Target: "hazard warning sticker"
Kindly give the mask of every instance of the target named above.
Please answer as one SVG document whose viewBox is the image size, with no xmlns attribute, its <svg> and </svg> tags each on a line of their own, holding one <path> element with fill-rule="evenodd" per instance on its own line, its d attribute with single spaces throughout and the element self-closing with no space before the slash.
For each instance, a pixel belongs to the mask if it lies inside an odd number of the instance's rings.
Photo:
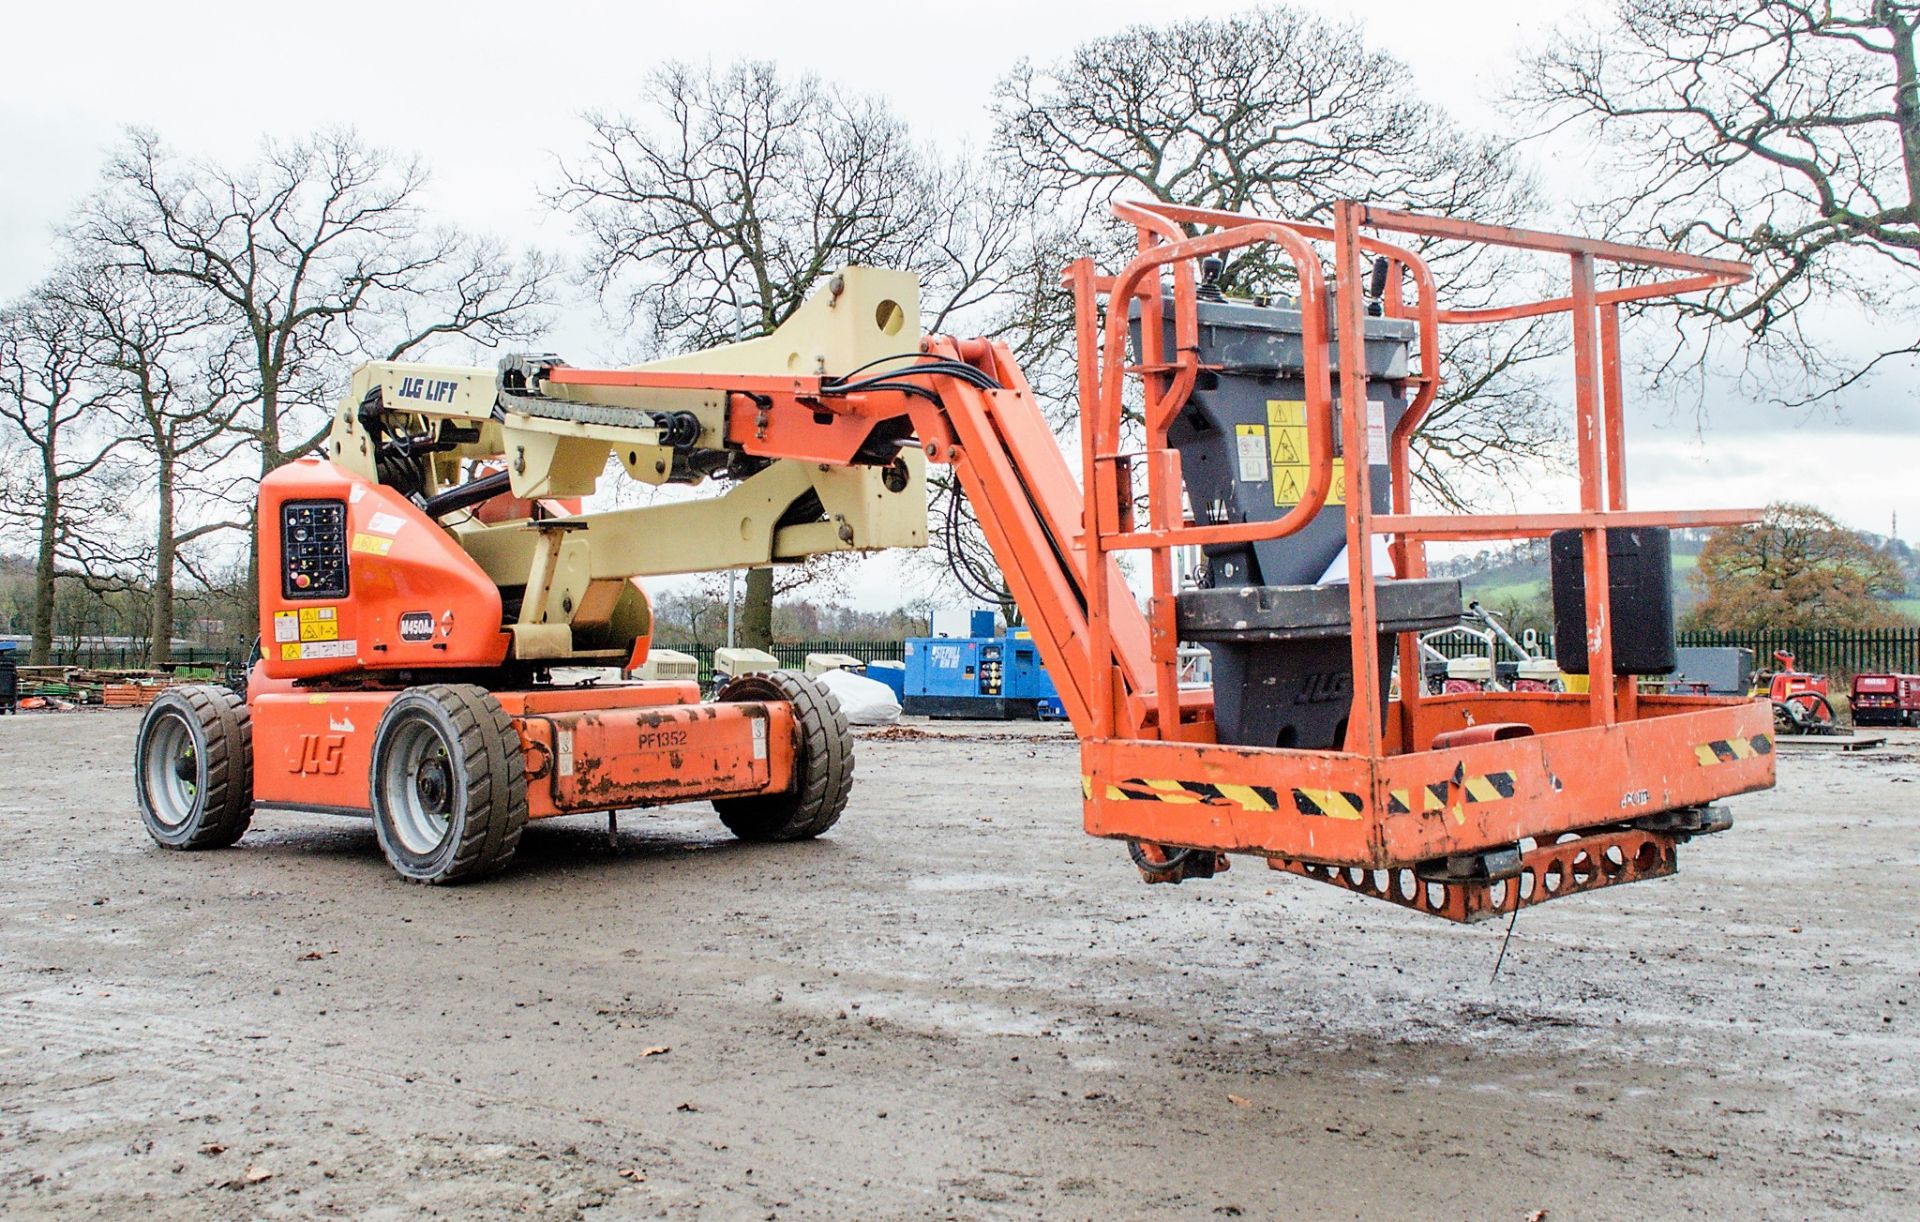
<svg viewBox="0 0 1920 1222">
<path fill-rule="evenodd" d="M 1242 482 L 1266 482 L 1269 477 L 1269 462 L 1266 426 L 1259 424 L 1236 424 L 1238 479 Z"/>
<path fill-rule="evenodd" d="M 322 606 L 280 611 L 274 613 L 274 638 L 277 643 L 332 641 L 339 637 L 339 624 L 336 606 Z"/>
<path fill-rule="evenodd" d="M 1270 400 L 1267 404 L 1270 465 L 1273 484 L 1273 502 L 1276 507 L 1297 505 L 1303 498 L 1310 481 L 1311 469 L 1305 402 Z M 1345 505 L 1346 479 L 1343 464 L 1336 462 L 1325 505 Z"/>
<path fill-rule="evenodd" d="M 304 661 L 355 657 L 358 642 L 352 640 L 324 640 L 281 644 L 281 661 Z"/>
</svg>

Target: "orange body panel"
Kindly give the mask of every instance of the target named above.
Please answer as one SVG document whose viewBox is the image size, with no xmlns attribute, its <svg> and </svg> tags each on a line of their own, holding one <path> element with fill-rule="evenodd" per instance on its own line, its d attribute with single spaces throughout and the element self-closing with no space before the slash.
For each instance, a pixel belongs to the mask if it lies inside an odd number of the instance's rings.
<svg viewBox="0 0 1920 1222">
<path fill-rule="evenodd" d="M 783 792 L 794 783 L 794 723 L 790 707 L 782 703 L 701 703 L 692 682 L 664 682 L 605 688 L 544 689 L 495 693 L 521 737 L 527 763 L 530 818 L 620 809 L 707 798 Z M 371 753 L 376 727 L 397 690 L 312 692 L 269 681 L 256 682 L 250 698 L 255 749 L 254 800 L 262 806 L 368 814 Z"/>
<path fill-rule="evenodd" d="M 342 812 L 369 812 L 369 773 L 374 732 L 386 707 L 399 692 L 391 690 L 317 693 L 298 690 L 273 691 L 256 690 L 250 699 L 254 756 L 254 799 L 256 804 Z"/>
<path fill-rule="evenodd" d="M 1127 740 L 1089 740 L 1082 745 L 1086 828 L 1090 834 L 1369 868 L 1401 866 L 1695 805 L 1774 784 L 1771 709 L 1760 703 L 1699 698 L 1683 712 L 1670 705 L 1632 722 L 1562 728 L 1529 736 L 1450 749 L 1382 756 Z M 1585 696 L 1461 698 L 1490 717 L 1499 713 L 1488 705 L 1512 700 L 1524 706 L 1502 720 L 1554 722 L 1585 712 Z"/>
<path fill-rule="evenodd" d="M 495 667 L 505 659 L 510 637 L 501 631 L 501 598 L 498 588 L 447 532 L 394 490 L 363 480 L 324 460 L 309 458 L 276 470 L 262 482 L 259 505 L 259 601 L 264 673 L 274 679 L 312 678 L 366 669 Z M 312 595 L 284 584 L 282 514 L 285 507 L 343 505 L 347 590 L 334 597 Z"/>
<path fill-rule="evenodd" d="M 794 725 L 791 707 L 783 703 L 730 702 L 671 706 L 530 713 L 514 718 L 527 753 L 531 818 L 704 799 L 786 791 L 793 781 Z"/>
</svg>

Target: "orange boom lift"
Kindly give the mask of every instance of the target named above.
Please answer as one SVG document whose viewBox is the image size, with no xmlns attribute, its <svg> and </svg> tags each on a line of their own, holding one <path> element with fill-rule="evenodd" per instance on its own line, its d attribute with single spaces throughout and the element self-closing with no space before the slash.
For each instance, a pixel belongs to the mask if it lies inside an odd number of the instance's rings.
<svg viewBox="0 0 1920 1222">
<path fill-rule="evenodd" d="M 1765 703 L 1638 690 L 1671 650 L 1664 530 L 1754 520 L 1758 511 L 1647 512 L 1627 508 L 1619 310 L 1626 303 L 1742 282 L 1741 264 L 1341 202 L 1326 226 L 1144 202 L 1115 206 L 1138 233 L 1138 256 L 1110 277 L 1083 259 L 1066 270 L 1077 303 L 1081 465 L 1077 481 L 1009 350 L 992 340 L 916 337 L 917 287 L 902 274 L 848 267 L 773 336 L 628 370 L 580 370 L 550 356 L 509 356 L 497 372 L 374 363 L 358 372 L 322 456 L 269 475 L 260 492 L 262 656 L 244 701 L 217 688 L 179 688 L 153 705 L 139 737 L 139 803 L 153 837 L 176 848 L 232 844 L 257 809 L 294 808 L 371 815 L 395 869 L 420 881 L 457 882 L 504 866 L 527 819 L 710 799 L 736 834 L 765 840 L 816 836 L 837 820 L 850 794 L 853 744 L 831 694 L 785 671 L 737 678 L 705 700 L 691 681 L 568 682 L 566 667 L 609 664 L 646 674 L 651 619 L 638 578 L 925 542 L 925 463 L 952 466 L 1029 624 L 1080 739 L 1086 830 L 1125 841 L 1148 882 L 1210 877 L 1231 854 L 1453 920 L 1470 921 L 1563 895 L 1674 872 L 1677 844 L 1728 825 L 1712 801 L 1773 784 L 1771 716 Z M 1570 316 L 1580 500 L 1563 513 L 1449 516 L 1413 512 L 1408 449 L 1438 391 L 1441 330 L 1557 313 Z M 1563 666 L 1589 674 L 1585 692 L 1422 692 L 1417 634 L 1459 618 L 1459 584 L 1426 577 L 1428 542 L 1554 537 Z M 1568 268 L 1566 296 L 1491 309 L 1446 309 L 1418 244 L 1429 239 L 1533 251 Z M 1291 262 L 1297 298 L 1231 301 L 1217 290 L 1218 257 L 1258 244 Z M 611 459 L 643 483 L 722 484 L 723 495 L 636 509 L 580 510 Z M 1211 685 L 1181 686 L 1182 644 L 1211 654 Z M 1151 587 L 1142 604 L 1115 560 L 1143 551 Z M 1122 424 L 1130 383 L 1144 394 L 1137 430 Z M 1599 264 L 1634 269 L 1603 289 Z"/>
</svg>

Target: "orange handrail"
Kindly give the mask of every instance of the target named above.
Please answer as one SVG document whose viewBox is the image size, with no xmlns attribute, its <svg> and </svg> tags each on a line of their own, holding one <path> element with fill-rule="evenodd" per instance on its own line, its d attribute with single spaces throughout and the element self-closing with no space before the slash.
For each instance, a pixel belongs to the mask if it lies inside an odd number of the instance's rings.
<svg viewBox="0 0 1920 1222">
<path fill-rule="evenodd" d="M 1087 270 L 1074 282 L 1083 295 L 1107 288 L 1109 302 L 1096 376 L 1083 376 L 1082 408 L 1087 441 L 1089 553 L 1142 549 L 1152 553 L 1154 602 L 1150 610 L 1162 737 L 1176 736 L 1175 699 L 1166 691 L 1176 633 L 1171 608 L 1170 556 L 1173 546 L 1252 542 L 1290 535 L 1322 512 L 1332 478 L 1332 399 L 1324 273 L 1311 241 L 1332 242 L 1342 304 L 1333 338 L 1365 345 L 1365 321 L 1358 304 L 1358 260 L 1363 252 L 1384 257 L 1411 277 L 1417 293 L 1410 312 L 1401 298 L 1398 275 L 1383 312 L 1417 322 L 1419 368 L 1402 380 L 1414 389 L 1387 446 L 1391 511 L 1377 516 L 1367 503 L 1367 455 L 1365 428 L 1346 422 L 1351 612 L 1357 635 L 1368 636 L 1374 621 L 1367 537 L 1390 535 L 1395 571 L 1399 576 L 1423 576 L 1427 538 L 1536 535 L 1569 526 L 1585 531 L 1590 653 L 1597 677 L 1591 704 L 1596 722 L 1611 723 L 1618 713 L 1611 671 L 1611 625 L 1607 623 L 1605 525 L 1715 523 L 1751 516 L 1749 511 L 1706 511 L 1689 515 L 1626 513 L 1618 318 L 1619 304 L 1737 284 L 1751 275 L 1744 264 L 1579 237 L 1426 216 L 1352 203 L 1337 206 L 1338 226 L 1278 221 L 1212 209 L 1140 200 L 1115 205 L 1116 214 L 1139 228 L 1141 253 L 1107 284 Z M 1166 431 L 1198 372 L 1197 310 L 1189 260 L 1262 241 L 1287 249 L 1300 277 L 1310 471 L 1308 494 L 1278 520 L 1187 526 L 1177 510 L 1182 492 L 1177 452 L 1168 447 Z M 1554 515 L 1415 515 L 1411 505 L 1411 444 L 1436 400 L 1440 382 L 1439 326 L 1485 324 L 1563 312 L 1573 315 L 1581 489 L 1580 512 Z M 1432 239 L 1475 242 L 1564 255 L 1573 262 L 1572 293 L 1563 297 L 1469 309 L 1440 310 L 1430 267 L 1415 250 L 1357 232 L 1362 225 Z M 1113 519 L 1108 502 L 1121 493 L 1101 466 L 1118 464 L 1128 302 L 1141 298 L 1141 375 L 1151 381 L 1146 422 L 1149 523 L 1143 530 Z M 1593 282 L 1599 260 L 1678 271 L 1678 276 L 1602 290 Z M 1171 364 L 1163 359 L 1162 294 L 1143 281 L 1174 263 L 1172 302 L 1176 352 Z M 1371 650 L 1356 642 L 1355 726 L 1374 724 L 1379 698 L 1359 672 Z M 1341 362 L 1347 378 L 1364 377 L 1365 360 L 1343 348 Z M 1364 408 L 1365 391 L 1342 383 L 1341 398 L 1347 412 Z M 1417 674 L 1417 652 L 1401 641 L 1402 673 Z M 1181 225 L 1215 225 L 1212 233 L 1187 237 Z M 1151 378 L 1167 377 L 1167 391 L 1153 395 Z M 1091 362 L 1082 336 L 1083 375 Z M 1418 703 L 1410 681 L 1402 697 Z M 1378 742 L 1368 730 L 1360 748 Z"/>
<path fill-rule="evenodd" d="M 1214 543 L 1280 536 L 1300 529 L 1323 509 L 1332 481 L 1331 374 L 1327 341 L 1324 276 L 1312 247 L 1288 226 L 1277 222 L 1252 222 L 1232 229 L 1157 246 L 1135 258 L 1114 280 L 1109 295 L 1110 303 L 1130 300 L 1144 276 L 1166 264 L 1249 245 L 1264 239 L 1281 246 L 1294 258 L 1299 277 L 1310 472 L 1308 488 L 1293 509 L 1277 521 L 1202 528 L 1157 529 L 1132 533 L 1122 547 L 1152 547 L 1173 544 Z M 1124 308 L 1109 308 L 1092 432 L 1103 457 L 1113 457 L 1118 447 L 1128 314 Z M 1148 449 L 1165 449 L 1166 418 L 1148 420 Z M 1180 315 L 1195 316 L 1192 297 L 1182 300 L 1176 283 L 1176 334 Z"/>
</svg>

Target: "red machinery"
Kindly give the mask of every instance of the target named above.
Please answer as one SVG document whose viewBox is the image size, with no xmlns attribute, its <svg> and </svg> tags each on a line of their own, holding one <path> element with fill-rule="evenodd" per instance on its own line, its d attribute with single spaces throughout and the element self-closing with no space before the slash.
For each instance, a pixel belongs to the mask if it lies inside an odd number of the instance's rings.
<svg viewBox="0 0 1920 1222">
<path fill-rule="evenodd" d="M 1900 726 L 1920 727 L 1920 675 L 1892 673 L 1856 674 L 1851 689 L 1851 716 L 1855 725 Z"/>
<path fill-rule="evenodd" d="M 1839 732 L 1838 722 L 1830 700 L 1830 684 L 1827 677 L 1797 670 L 1795 654 L 1787 651 L 1774 651 L 1773 658 L 1776 669 L 1766 675 L 1765 692 L 1772 706 L 1776 728 L 1781 733 L 1830 734 Z"/>
<path fill-rule="evenodd" d="M 1459 921 L 1674 870 L 1678 842 L 1728 825 L 1712 801 L 1772 784 L 1768 710 L 1750 701 L 1641 693 L 1614 641 L 1621 594 L 1609 581 L 1609 548 L 1641 532 L 1754 520 L 1757 511 L 1652 512 L 1627 509 L 1618 313 L 1624 303 L 1741 282 L 1745 266 L 1601 241 L 1466 223 L 1341 202 L 1324 226 L 1158 204 L 1117 205 L 1139 234 L 1139 255 L 1112 277 L 1082 259 L 1066 269 L 1077 302 L 1081 453 L 1077 480 L 1004 344 L 934 336 L 865 364 L 768 338 L 776 373 L 746 357 L 619 370 L 578 369 L 544 356 L 506 361 L 496 389 L 477 371 L 376 371 L 357 381 L 323 460 L 274 474 L 261 491 L 263 660 L 246 705 L 194 688 L 157 703 L 141 733 L 141 803 L 156 840 L 184 848 L 233 842 L 256 807 L 283 805 L 372 813 L 396 868 L 432 882 L 473 876 L 504 863 L 526 817 L 712 798 L 741 835 L 791 839 L 824 831 L 846 802 L 852 752 L 830 698 L 797 676 L 758 677 L 709 704 L 683 683 L 564 688 L 546 680 L 553 663 L 584 658 L 636 662 L 646 653 L 645 609 L 631 575 L 675 570 L 653 555 L 698 520 L 678 506 L 638 512 L 550 512 L 482 527 L 462 522 L 461 509 L 509 491 L 525 505 L 582 491 L 555 471 L 599 472 L 611 450 L 634 478 L 739 480 L 717 503 L 738 523 L 674 564 L 722 567 L 880 542 L 871 514 L 917 493 L 920 460 L 953 466 L 1080 735 L 1086 831 L 1128 842 L 1149 882 L 1209 876 L 1237 852 L 1279 869 Z M 1408 449 L 1439 388 L 1440 329 L 1557 313 L 1572 317 L 1578 502 L 1564 513 L 1431 515 L 1413 510 Z M 1458 584 L 1424 577 L 1429 541 L 1537 538 L 1566 530 L 1580 544 L 1588 691 L 1427 694 L 1412 680 L 1390 699 L 1388 672 L 1419 676 L 1418 633 L 1459 618 Z M 1566 296 L 1494 309 L 1444 309 L 1417 242 L 1504 245 L 1559 260 L 1570 276 Z M 1299 296 L 1285 307 L 1201 297 L 1196 263 L 1258 243 L 1292 263 Z M 851 268 L 830 287 L 819 316 L 897 337 L 918 311 L 864 298 Z M 1212 690 L 1180 686 L 1181 647 L 1200 642 L 1214 654 Z M 1210 588 L 1177 588 L 1174 549 L 1202 548 Z M 1144 551 L 1151 588 L 1142 604 L 1114 561 Z M 1255 406 L 1223 433 L 1216 407 L 1232 388 Z M 1121 404 L 1135 378 L 1146 394 L 1136 435 Z M 1597 282 L 1603 263 L 1640 269 L 1613 288 Z M 1389 545 L 1393 574 L 1377 571 L 1373 540 Z M 305 528 L 296 557 L 275 540 Z M 840 472 L 864 482 L 841 500 Z"/>
</svg>

